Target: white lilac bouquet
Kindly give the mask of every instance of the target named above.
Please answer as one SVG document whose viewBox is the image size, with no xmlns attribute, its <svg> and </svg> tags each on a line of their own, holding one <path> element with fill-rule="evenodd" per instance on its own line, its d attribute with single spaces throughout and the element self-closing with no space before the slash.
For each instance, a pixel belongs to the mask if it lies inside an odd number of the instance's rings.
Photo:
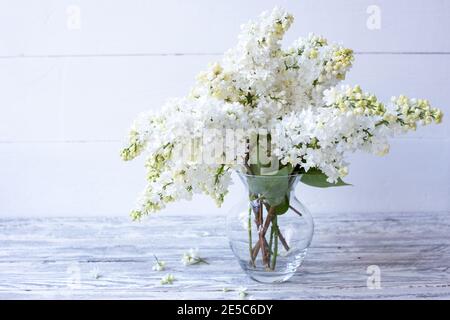
<svg viewBox="0 0 450 320">
<path fill-rule="evenodd" d="M 329 42 L 322 37 L 311 34 L 296 41 L 288 48 L 282 48 L 281 41 L 295 18 L 281 9 L 275 8 L 242 26 L 237 45 L 225 53 L 221 62 L 216 62 L 198 75 L 195 85 L 186 97 L 169 99 L 159 112 L 151 112 L 141 115 L 132 126 L 128 142 L 120 154 L 125 161 L 145 153 L 148 184 L 131 214 L 135 220 L 162 209 L 169 203 L 181 199 L 190 199 L 196 193 L 208 194 L 220 205 L 223 201 L 231 182 L 232 171 L 236 170 L 248 175 L 301 176 L 301 181 L 312 186 L 323 187 L 345 185 L 342 179 L 348 174 L 348 163 L 344 160 L 347 153 L 361 150 L 383 156 L 389 151 L 388 137 L 415 129 L 418 124 L 440 123 L 443 115 L 439 109 L 432 108 L 427 100 L 411 99 L 404 96 L 393 97 L 387 105 L 379 101 L 374 94 L 365 92 L 358 86 L 338 86 L 352 66 L 353 50 Z M 282 197 L 267 197 L 268 208 L 277 207 L 276 213 L 284 213 Z M 258 198 L 258 186 L 254 186 L 252 197 Z"/>
</svg>

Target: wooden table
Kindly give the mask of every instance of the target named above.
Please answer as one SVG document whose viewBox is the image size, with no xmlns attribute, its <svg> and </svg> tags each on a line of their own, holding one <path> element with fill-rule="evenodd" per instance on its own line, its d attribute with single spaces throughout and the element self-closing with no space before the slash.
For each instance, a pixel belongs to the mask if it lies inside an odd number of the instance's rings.
<svg viewBox="0 0 450 320">
<path fill-rule="evenodd" d="M 31 298 L 60 299 L 239 299 L 237 288 L 245 285 L 250 299 L 371 299 L 450 298 L 450 213 L 440 213 L 327 214 L 315 216 L 316 230 L 312 245 L 302 268 L 288 283 L 274 285 L 265 285 L 248 280 L 240 269 L 228 246 L 222 216 L 158 215 L 139 223 L 132 222 L 127 218 L 96 218 L 0 219 L 0 299 L 27 299 Z M 182 254 L 192 247 L 199 247 L 202 256 L 210 263 L 186 267 L 181 262 Z M 381 289 L 371 288 L 366 285 L 370 272 L 379 268 Z M 154 255 L 168 264 L 165 272 L 153 271 Z M 160 279 L 167 273 L 173 274 L 177 280 L 171 285 L 160 285 Z"/>
</svg>

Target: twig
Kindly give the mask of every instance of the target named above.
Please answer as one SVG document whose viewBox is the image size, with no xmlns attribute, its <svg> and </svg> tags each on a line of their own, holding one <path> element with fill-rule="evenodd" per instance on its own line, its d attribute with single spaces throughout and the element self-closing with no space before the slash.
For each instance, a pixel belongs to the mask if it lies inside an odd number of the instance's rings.
<svg viewBox="0 0 450 320">
<path fill-rule="evenodd" d="M 272 247 L 273 247 L 273 243 L 274 229 L 273 222 L 272 224 L 270 233 L 269 248 L 269 261 L 271 260 L 271 256 L 273 252 Z"/>
<path fill-rule="evenodd" d="M 258 206 L 256 208 L 252 206 L 255 214 L 255 221 L 257 228 L 258 234 L 262 223 L 260 218 L 260 214 L 262 210 L 261 205 L 261 200 L 259 199 L 257 199 Z M 252 260 L 254 261 L 256 258 L 258 254 L 261 247 L 260 239 L 259 238 L 256 244 L 252 251 Z"/>
<path fill-rule="evenodd" d="M 252 227 L 251 223 L 252 217 L 252 210 L 250 207 L 249 209 L 248 224 L 248 228 L 249 246 L 249 251 L 251 258 L 251 264 L 254 268 L 255 266 L 255 262 L 253 258 L 253 253 L 252 236 Z"/>
<path fill-rule="evenodd" d="M 266 234 L 271 221 L 273 218 L 275 209 L 273 207 L 269 207 L 268 213 L 265 221 L 263 226 L 262 206 L 263 202 L 259 199 L 259 212 L 257 224 L 259 231 L 259 239 L 252 251 L 252 259 L 254 260 L 258 254 L 260 249 L 262 250 L 262 256 L 263 264 L 269 265 L 269 261 L 270 252 L 268 251 L 269 245 L 265 237 Z"/>
<path fill-rule="evenodd" d="M 252 258 L 253 262 L 255 260 L 257 255 L 258 255 L 260 248 L 260 244 L 259 239 L 253 248 L 252 253 Z"/>
<path fill-rule="evenodd" d="M 302 214 L 297 210 L 291 206 L 289 204 L 289 208 L 294 211 L 294 212 L 300 216 L 302 216 Z"/>
<path fill-rule="evenodd" d="M 281 233 L 279 228 L 277 224 L 277 233 L 280 240 L 282 244 L 286 251 L 289 251 L 290 249 L 290 248 L 286 241 L 284 237 Z"/>
<path fill-rule="evenodd" d="M 275 270 L 278 252 L 278 237 L 279 239 L 277 219 L 276 215 L 273 221 L 273 222 L 275 234 L 274 235 L 274 251 L 272 257 L 272 267 L 268 266 L 272 269 L 270 270 Z"/>
<path fill-rule="evenodd" d="M 263 229 L 261 229 L 264 219 L 263 215 L 262 200 L 259 200 L 259 239 L 260 245 L 262 252 L 262 260 L 264 265 L 268 265 L 269 263 L 268 256 L 268 252 L 266 244 L 265 236 L 266 226 L 267 222 L 266 225 L 265 223 Z M 270 213 L 269 211 L 267 219 L 268 218 L 269 218 Z"/>
<path fill-rule="evenodd" d="M 264 237 L 266 233 L 270 223 L 272 221 L 274 212 L 275 211 L 274 207 L 270 207 L 269 211 L 268 212 L 264 226 L 262 231 L 263 235 Z"/>
</svg>

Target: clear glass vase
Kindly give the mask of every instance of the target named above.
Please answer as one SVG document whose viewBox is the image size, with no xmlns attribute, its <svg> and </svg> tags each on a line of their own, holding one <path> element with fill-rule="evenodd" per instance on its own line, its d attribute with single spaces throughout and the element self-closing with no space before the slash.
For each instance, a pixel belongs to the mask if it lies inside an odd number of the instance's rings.
<svg viewBox="0 0 450 320">
<path fill-rule="evenodd" d="M 295 188 L 299 180 L 300 175 L 282 176 L 257 176 L 237 173 L 248 191 L 243 199 L 233 207 L 227 217 L 227 230 L 230 246 L 240 265 L 247 275 L 254 280 L 265 283 L 285 282 L 293 276 L 304 260 L 312 239 L 314 228 L 313 220 L 309 210 L 296 198 Z"/>
</svg>

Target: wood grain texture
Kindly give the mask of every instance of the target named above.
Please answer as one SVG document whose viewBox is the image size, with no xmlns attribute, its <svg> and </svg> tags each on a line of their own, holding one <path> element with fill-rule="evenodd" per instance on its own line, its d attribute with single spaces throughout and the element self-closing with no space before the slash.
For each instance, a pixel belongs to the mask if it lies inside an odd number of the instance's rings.
<svg viewBox="0 0 450 320">
<path fill-rule="evenodd" d="M 133 223 L 125 218 L 72 218 L 0 219 L 0 299 L 27 299 L 31 298 L 48 299 L 110 299 L 114 298 L 139 299 L 238 299 L 236 289 L 242 285 L 248 288 L 249 299 L 376 299 L 380 298 L 393 299 L 450 298 L 450 212 L 435 213 L 331 214 L 316 217 L 316 230 L 312 245 L 303 266 L 289 282 L 279 285 L 262 285 L 247 279 L 240 269 L 228 247 L 224 226 L 224 217 L 215 215 L 202 217 L 174 214 L 155 216 L 141 223 Z M 210 264 L 185 267 L 180 263 L 181 255 L 190 247 L 198 247 Z M 167 262 L 167 273 L 172 273 L 177 280 L 171 285 L 160 285 L 160 279 L 166 272 L 151 271 L 155 255 Z M 368 289 L 366 285 L 368 265 L 378 265 L 381 270 L 381 289 Z M 95 279 L 91 272 L 95 268 L 99 270 L 100 278 Z M 228 292 L 223 292 L 223 288 L 232 289 Z"/>
</svg>

